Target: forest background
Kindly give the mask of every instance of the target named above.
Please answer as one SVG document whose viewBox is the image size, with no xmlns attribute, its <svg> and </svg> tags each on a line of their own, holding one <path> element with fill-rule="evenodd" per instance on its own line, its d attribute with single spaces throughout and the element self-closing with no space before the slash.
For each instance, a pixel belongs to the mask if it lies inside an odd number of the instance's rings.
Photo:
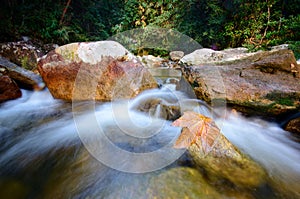
<svg viewBox="0 0 300 199">
<path fill-rule="evenodd" d="M 254 51 L 285 43 L 293 50 L 297 58 L 300 59 L 300 0 L 294 0 L 178 0 L 159 0 L 155 1 L 137 0 L 59 0 L 55 1 L 47 0 L 2 0 L 0 11 L 0 42 L 13 41 L 19 40 L 23 36 L 28 36 L 46 43 L 56 43 L 61 45 L 72 42 L 104 40 L 113 35 L 127 30 L 149 26 L 154 26 L 176 30 L 192 38 L 204 47 L 212 48 L 217 50 L 245 46 L 251 51 Z"/>
</svg>

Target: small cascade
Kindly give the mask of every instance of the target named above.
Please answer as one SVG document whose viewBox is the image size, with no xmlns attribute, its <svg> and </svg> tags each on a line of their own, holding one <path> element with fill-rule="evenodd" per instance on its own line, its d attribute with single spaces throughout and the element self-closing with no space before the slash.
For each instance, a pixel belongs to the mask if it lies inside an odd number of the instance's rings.
<svg viewBox="0 0 300 199">
<path fill-rule="evenodd" d="M 53 99 L 48 90 L 36 92 L 25 91 L 22 98 L 1 104 L 0 113 L 0 198 L 155 198 L 179 197 L 200 198 L 250 198 L 300 198 L 300 150 L 299 143 L 295 142 L 289 137 L 289 133 L 281 129 L 278 125 L 255 118 L 246 118 L 236 113 L 232 113 L 228 110 L 212 107 L 180 90 L 176 90 L 176 86 L 167 84 L 158 89 L 147 90 L 133 99 L 99 103 L 83 102 L 73 104 L 59 100 Z M 214 186 L 206 181 L 205 175 L 195 168 L 184 150 L 173 149 L 173 144 L 182 130 L 170 124 L 186 110 L 192 110 L 213 118 L 224 135 L 237 147 L 264 167 L 268 174 L 268 184 L 255 190 L 233 189 L 224 182 L 216 180 Z"/>
</svg>

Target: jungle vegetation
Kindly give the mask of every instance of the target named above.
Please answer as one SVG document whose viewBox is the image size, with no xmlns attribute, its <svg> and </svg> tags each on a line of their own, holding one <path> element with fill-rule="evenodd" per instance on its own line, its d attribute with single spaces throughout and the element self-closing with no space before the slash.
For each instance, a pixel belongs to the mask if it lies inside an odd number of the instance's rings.
<svg viewBox="0 0 300 199">
<path fill-rule="evenodd" d="M 104 40 L 114 34 L 131 29 L 152 26 L 174 29 L 194 39 L 204 47 L 219 49 L 244 46 L 253 51 L 285 43 L 289 44 L 299 59 L 300 55 L 300 0 L 181 0 L 158 0 L 154 1 L 140 0 L 59 0 L 55 1 L 45 0 L 3 0 L 0 10 L 0 34 L 1 42 L 18 40 L 22 36 L 27 36 L 38 39 L 46 43 L 54 43 L 63 44 L 72 42 Z"/>
</svg>

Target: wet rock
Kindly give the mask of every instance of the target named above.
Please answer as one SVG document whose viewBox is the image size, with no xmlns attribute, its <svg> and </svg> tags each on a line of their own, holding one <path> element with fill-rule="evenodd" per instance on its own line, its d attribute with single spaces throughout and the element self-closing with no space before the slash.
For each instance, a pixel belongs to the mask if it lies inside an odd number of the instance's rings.
<svg viewBox="0 0 300 199">
<path fill-rule="evenodd" d="M 137 107 L 137 111 L 138 110 L 142 112 L 145 112 L 152 116 L 165 119 L 168 120 L 174 120 L 181 116 L 181 111 L 180 106 L 176 103 L 170 103 L 165 101 L 165 100 L 156 98 L 158 99 L 150 99 L 146 101 L 145 101 Z"/>
<path fill-rule="evenodd" d="M 144 90 L 157 87 L 157 83 L 150 73 L 144 68 L 142 64 L 119 43 L 112 41 L 98 41 L 100 42 L 80 43 L 75 43 L 62 46 L 50 52 L 38 61 L 38 69 L 53 97 L 66 100 L 93 100 L 108 101 L 123 98 L 132 98 Z"/>
<path fill-rule="evenodd" d="M 146 173 L 136 174 L 120 172 L 109 168 L 103 165 L 95 159 L 87 152 L 82 152 L 80 151 L 75 160 L 73 160 L 61 168 L 57 168 L 50 177 L 40 198 L 106 198 L 110 199 L 121 198 L 141 198 L 145 199 L 160 198 L 183 198 L 187 197 L 196 199 L 201 198 L 223 199 L 224 197 L 215 190 L 213 186 L 209 185 L 201 174 L 195 169 L 185 167 L 183 168 L 172 168 L 168 170 L 162 169 L 161 171 Z"/>
<path fill-rule="evenodd" d="M 169 53 L 170 57 L 171 60 L 176 62 L 180 60 L 184 55 L 184 52 L 182 51 L 172 51 Z"/>
<path fill-rule="evenodd" d="M 224 196 L 217 192 L 214 187 L 208 184 L 205 180 L 203 176 L 195 169 L 190 168 L 186 167 L 182 167 L 180 168 L 173 168 L 166 171 L 154 177 L 150 180 L 148 198 L 191 198 L 199 199 L 197 198 L 213 199 L 224 198 Z"/>
<path fill-rule="evenodd" d="M 16 83 L 7 76 L 3 75 L 0 72 L 0 103 L 5 101 L 14 99 L 18 98 L 22 96 L 22 94 L 19 88 Z"/>
<path fill-rule="evenodd" d="M 29 89 L 40 90 L 44 88 L 46 86 L 45 85 L 41 77 L 37 74 L 20 67 L 19 66 L 0 56 L 0 73 L 1 73 L 8 76 L 12 79 L 18 84 L 20 88 Z"/>
<path fill-rule="evenodd" d="M 179 79 L 175 78 L 169 78 L 165 80 L 164 83 L 167 84 L 173 84 L 177 85 L 179 83 Z"/>
<path fill-rule="evenodd" d="M 250 188 L 259 187 L 264 184 L 265 184 L 266 174 L 265 170 L 259 165 L 241 152 L 230 142 L 227 139 L 220 131 L 214 123 L 212 119 L 194 112 L 185 112 L 182 117 L 173 122 L 173 125 L 183 127 L 181 134 L 178 138 L 174 145 L 175 148 L 186 148 L 195 164 L 199 169 L 204 171 L 209 179 L 213 181 L 228 181 L 228 183 L 237 187 Z"/>
<path fill-rule="evenodd" d="M 213 149 L 208 153 L 203 153 L 202 147 L 204 147 L 199 138 L 196 143 L 188 147 L 188 151 L 198 168 L 202 170 L 204 169 L 207 174 L 208 178 L 212 181 L 228 181 L 228 183 L 240 188 L 252 188 L 259 187 L 265 184 L 266 173 L 262 167 L 252 160 L 247 156 L 243 154 L 222 135 L 223 134 L 217 133 L 219 134 L 211 134 L 209 139 L 213 139 L 215 143 Z"/>
<path fill-rule="evenodd" d="M 285 129 L 287 131 L 294 133 L 299 136 L 300 136 L 300 117 L 296 117 L 298 118 L 295 118 L 291 120 L 286 124 Z"/>
<path fill-rule="evenodd" d="M 299 73 L 300 69 L 296 62 L 293 52 L 289 50 L 275 50 L 277 51 L 259 52 L 247 57 L 237 60 L 224 62 L 216 64 L 213 63 L 200 66 L 192 66 L 182 65 L 183 74 L 193 87 L 198 98 L 210 103 L 214 101 L 226 101 L 227 104 L 239 111 L 251 115 L 260 115 L 268 117 L 273 117 L 297 110 L 300 106 L 300 88 Z"/>
</svg>

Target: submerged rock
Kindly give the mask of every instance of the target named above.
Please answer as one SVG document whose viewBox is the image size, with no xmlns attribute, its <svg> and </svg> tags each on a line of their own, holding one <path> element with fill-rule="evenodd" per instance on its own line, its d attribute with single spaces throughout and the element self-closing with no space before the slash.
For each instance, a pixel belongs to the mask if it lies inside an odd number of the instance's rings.
<svg viewBox="0 0 300 199">
<path fill-rule="evenodd" d="M 18 179 L 12 178 L 10 179 L 0 179 L 0 198 L 13 199 L 23 199 L 28 198 L 29 188 L 25 183 Z"/>
<path fill-rule="evenodd" d="M 181 113 L 180 106 L 176 103 L 171 104 L 171 103 L 164 101 L 166 100 L 155 98 L 157 99 L 150 99 L 140 104 L 136 109 L 142 112 L 147 112 L 149 115 L 161 118 L 168 120 L 173 120 L 177 119 L 180 115 Z"/>
<path fill-rule="evenodd" d="M 166 171 L 152 178 L 149 183 L 148 192 L 147 198 L 192 198 L 197 199 L 201 198 L 210 199 L 223 199 L 224 196 L 217 192 L 215 188 L 207 183 L 201 173 L 194 169 L 186 167 L 180 167 L 178 168 L 173 168 Z"/>
<path fill-rule="evenodd" d="M 157 87 L 157 83 L 150 73 L 144 68 L 142 64 L 121 45 L 113 41 L 98 41 L 100 42 L 80 43 L 74 43 L 59 47 L 49 53 L 38 62 L 38 69 L 53 97 L 66 100 L 95 100 L 108 101 L 123 98 L 132 98 L 144 90 Z"/>
<path fill-rule="evenodd" d="M 18 98 L 22 96 L 22 94 L 19 88 L 16 83 L 7 76 L 3 75 L 0 72 L 0 103 L 5 101 L 14 99 Z"/>
<path fill-rule="evenodd" d="M 201 198 L 210 199 L 217 199 L 232 198 L 230 197 L 225 197 L 221 194 L 211 185 L 205 181 L 205 179 L 198 170 L 186 167 L 179 167 L 167 169 L 162 169 L 158 171 L 147 173 L 136 174 L 120 172 L 116 170 L 107 167 L 98 162 L 87 152 L 82 150 L 74 155 L 76 158 L 68 163 L 63 167 L 57 168 L 47 180 L 47 183 L 40 198 L 103 198 L 107 199 L 124 198 L 141 198 L 145 199 L 162 198 L 189 198 L 197 199 Z"/>
<path fill-rule="evenodd" d="M 182 67 L 183 74 L 193 87 L 198 98 L 210 103 L 214 101 L 224 101 L 233 108 L 241 112 L 252 115 L 259 115 L 272 117 L 297 110 L 300 106 L 300 83 L 299 79 L 300 69 L 296 62 L 293 52 L 289 50 L 278 50 L 267 52 L 259 52 L 245 58 L 233 61 L 222 62 L 218 63 L 192 66 L 184 65 Z"/>
</svg>

